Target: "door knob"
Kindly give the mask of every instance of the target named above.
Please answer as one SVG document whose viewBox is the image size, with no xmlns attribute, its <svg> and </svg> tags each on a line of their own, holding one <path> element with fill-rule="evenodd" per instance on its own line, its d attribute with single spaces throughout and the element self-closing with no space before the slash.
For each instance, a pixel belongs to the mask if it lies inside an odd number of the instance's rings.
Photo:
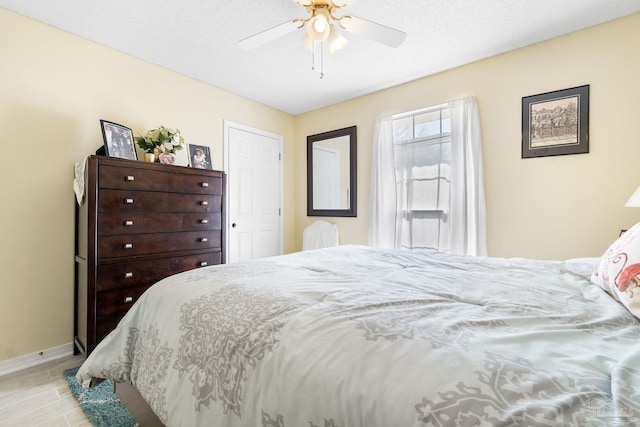
<svg viewBox="0 0 640 427">
<path fill-rule="evenodd" d="M 232 223 L 232 228 L 235 228 L 236 227 L 236 223 Z"/>
</svg>

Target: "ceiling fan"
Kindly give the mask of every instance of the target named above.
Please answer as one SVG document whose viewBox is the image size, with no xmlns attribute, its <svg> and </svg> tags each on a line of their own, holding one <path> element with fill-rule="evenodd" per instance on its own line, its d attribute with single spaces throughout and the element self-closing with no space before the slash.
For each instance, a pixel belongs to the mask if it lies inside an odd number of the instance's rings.
<svg viewBox="0 0 640 427">
<path fill-rule="evenodd" d="M 307 26 L 307 38 L 314 42 L 328 42 L 331 53 L 344 47 L 347 43 L 347 39 L 341 34 L 339 29 L 362 36 L 394 48 L 398 47 L 405 39 L 406 33 L 386 26 L 351 15 L 336 16 L 336 13 L 357 0 L 291 0 L 305 8 L 308 13 L 308 18 L 297 18 L 258 33 L 239 41 L 239 46 L 248 50 L 258 47 Z"/>
</svg>

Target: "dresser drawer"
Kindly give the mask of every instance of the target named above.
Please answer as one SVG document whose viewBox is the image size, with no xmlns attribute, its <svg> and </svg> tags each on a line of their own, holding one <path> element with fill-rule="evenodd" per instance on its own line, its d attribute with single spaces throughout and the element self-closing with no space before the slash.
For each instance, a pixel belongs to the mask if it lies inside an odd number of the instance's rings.
<svg viewBox="0 0 640 427">
<path fill-rule="evenodd" d="M 116 289 L 107 291 L 97 292 L 96 297 L 97 302 L 96 311 L 97 318 L 122 311 L 127 311 L 149 287 L 149 285 L 135 287 Z"/>
<path fill-rule="evenodd" d="M 96 288 L 99 291 L 122 288 L 127 288 L 145 285 L 150 285 L 168 276 L 181 272 L 209 265 L 216 265 L 221 263 L 221 252 L 217 251 L 178 257 L 140 261 L 134 261 L 110 264 L 99 265 L 97 277 Z"/>
<path fill-rule="evenodd" d="M 117 325 L 127 312 L 123 311 L 104 316 L 96 320 L 96 345 L 106 337 Z"/>
<path fill-rule="evenodd" d="M 115 235 L 103 236 L 98 243 L 98 259 L 105 259 L 165 253 L 169 252 L 204 249 L 221 249 L 221 230 L 215 230 L 213 231 L 200 231 L 177 233 L 159 233 L 145 234 Z"/>
<path fill-rule="evenodd" d="M 101 190 L 98 202 L 98 209 L 100 213 L 105 212 L 123 211 L 134 212 L 162 212 L 166 213 L 173 212 L 222 212 L 222 196 L 218 195 L 190 194 L 175 193 L 171 194 L 155 192 L 117 190 Z"/>
<path fill-rule="evenodd" d="M 222 194 L 222 178 L 195 174 L 195 170 L 183 168 L 169 169 L 161 171 L 157 170 L 152 172 L 134 166 L 130 167 L 107 165 L 102 165 L 99 169 L 99 188 L 134 190 L 143 190 L 163 192 L 180 192 L 204 194 Z"/>
<path fill-rule="evenodd" d="M 135 234 L 157 232 L 170 232 L 220 230 L 222 226 L 222 213 L 159 213 L 117 212 L 104 212 L 98 219 L 98 234 L 103 235 L 126 234 Z"/>
</svg>

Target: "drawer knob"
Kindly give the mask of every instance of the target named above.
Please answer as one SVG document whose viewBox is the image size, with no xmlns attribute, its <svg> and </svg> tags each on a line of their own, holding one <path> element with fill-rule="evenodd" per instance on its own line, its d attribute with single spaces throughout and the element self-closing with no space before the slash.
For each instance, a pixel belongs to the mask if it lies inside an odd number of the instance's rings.
<svg viewBox="0 0 640 427">
<path fill-rule="evenodd" d="M 124 198 L 124 203 L 127 204 L 132 204 L 134 203 L 134 199 L 130 198 L 126 198 L 125 200 Z"/>
<path fill-rule="evenodd" d="M 131 303 L 133 301 L 133 297 L 129 296 L 124 298 L 124 303 Z"/>
<path fill-rule="evenodd" d="M 201 239 L 200 237 L 200 242 L 207 242 L 208 240 L 208 238 L 206 237 L 202 237 Z"/>
<path fill-rule="evenodd" d="M 200 204 L 202 206 L 208 206 L 208 202 L 206 201 L 201 201 Z"/>
<path fill-rule="evenodd" d="M 124 274 L 124 278 L 131 278 L 133 277 L 133 273 L 131 272 L 125 272 Z"/>
<path fill-rule="evenodd" d="M 133 248 L 133 244 L 131 243 L 125 243 L 123 246 L 124 249 L 129 249 Z"/>
<path fill-rule="evenodd" d="M 127 182 L 133 181 L 135 180 L 134 176 L 128 175 L 129 176 L 125 176 L 125 181 L 129 181 Z"/>
<path fill-rule="evenodd" d="M 208 224 L 209 220 L 208 222 L 208 219 L 201 219 L 200 222 L 202 224 Z"/>
<path fill-rule="evenodd" d="M 208 262 L 204 261 L 201 261 L 199 264 L 200 267 L 203 267 L 208 265 Z"/>
<path fill-rule="evenodd" d="M 124 222 L 124 226 L 133 226 L 134 222 L 131 220 L 125 220 Z"/>
<path fill-rule="evenodd" d="M 209 186 L 208 182 L 202 182 L 201 185 L 201 187 L 207 187 Z"/>
</svg>

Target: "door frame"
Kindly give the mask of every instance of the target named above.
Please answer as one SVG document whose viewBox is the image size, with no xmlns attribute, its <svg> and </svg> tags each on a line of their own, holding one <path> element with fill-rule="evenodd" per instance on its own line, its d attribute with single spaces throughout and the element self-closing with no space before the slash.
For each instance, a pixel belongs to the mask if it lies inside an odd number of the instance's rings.
<svg viewBox="0 0 640 427">
<path fill-rule="evenodd" d="M 226 214 L 224 220 L 224 224 L 226 235 L 230 237 L 230 223 L 229 200 L 230 196 L 228 191 L 232 178 L 229 172 L 230 164 L 229 151 L 230 137 L 230 129 L 236 129 L 245 132 L 259 135 L 277 140 L 279 145 L 278 147 L 280 155 L 279 168 L 279 178 L 280 188 L 278 189 L 280 201 L 279 210 L 279 225 L 280 229 L 279 242 L 279 254 L 284 254 L 284 248 L 284 172 L 283 174 L 284 156 L 283 149 L 284 137 L 281 135 L 255 128 L 227 120 L 223 120 L 223 169 L 226 174 L 226 184 L 224 201 Z M 226 238 L 224 243 L 225 247 L 224 250 L 226 254 L 230 254 L 229 250 L 230 238 Z"/>
</svg>

